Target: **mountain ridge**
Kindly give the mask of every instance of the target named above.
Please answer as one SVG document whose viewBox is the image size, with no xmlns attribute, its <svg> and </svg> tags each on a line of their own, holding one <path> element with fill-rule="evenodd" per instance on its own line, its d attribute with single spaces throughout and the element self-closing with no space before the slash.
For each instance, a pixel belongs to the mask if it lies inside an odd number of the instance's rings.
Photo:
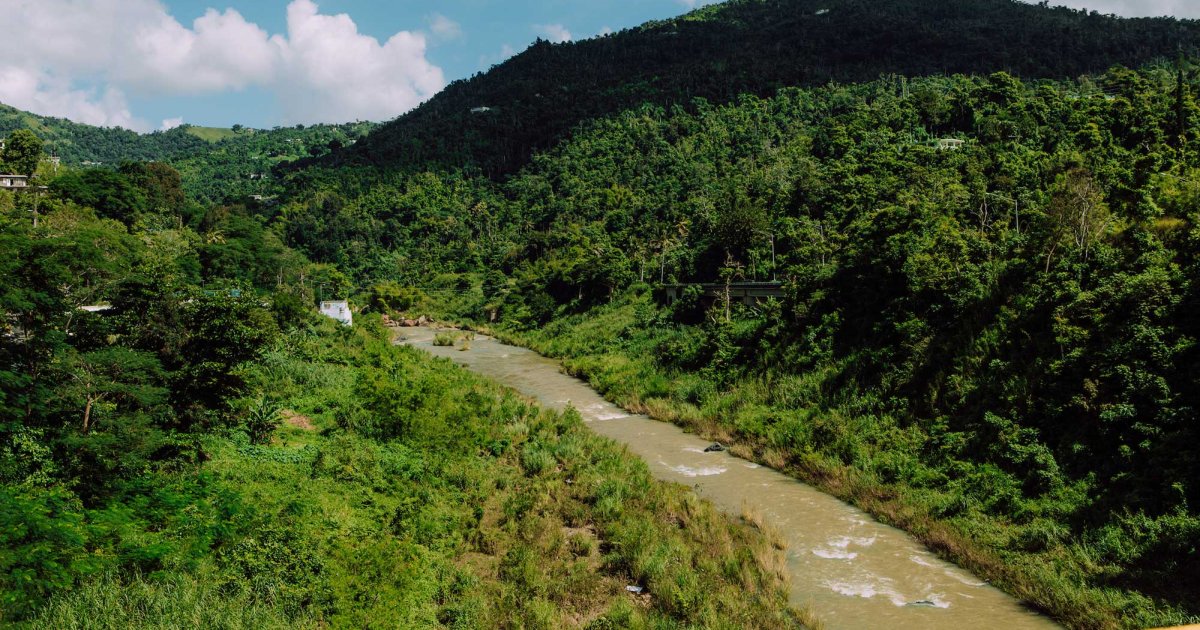
<svg viewBox="0 0 1200 630">
<path fill-rule="evenodd" d="M 662 106 L 687 106 L 696 98 L 726 103 L 745 93 L 766 97 L 783 87 L 872 80 L 890 74 L 913 76 L 1004 71 L 1024 79 L 1069 78 L 1103 71 L 1114 65 L 1135 66 L 1196 51 L 1200 22 L 1165 18 L 1129 19 L 1007 0 L 926 1 L 910 0 L 733 0 L 701 8 L 674 19 L 652 22 L 603 37 L 556 45 L 541 39 L 525 51 L 486 72 L 453 83 L 428 102 L 377 129 L 362 144 L 334 161 L 358 161 L 402 170 L 431 164 L 479 171 L 491 177 L 503 177 L 521 168 L 530 156 L 561 141 L 578 124 L 650 102 Z"/>
</svg>

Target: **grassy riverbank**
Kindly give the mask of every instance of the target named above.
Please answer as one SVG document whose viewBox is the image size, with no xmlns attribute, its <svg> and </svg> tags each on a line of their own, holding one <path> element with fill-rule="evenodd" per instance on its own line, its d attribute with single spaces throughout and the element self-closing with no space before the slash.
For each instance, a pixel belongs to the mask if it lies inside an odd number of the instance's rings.
<svg viewBox="0 0 1200 630">
<path fill-rule="evenodd" d="M 205 439 L 206 462 L 195 469 L 146 477 L 148 500 L 128 514 L 117 545 L 88 539 L 73 562 L 85 562 L 89 553 L 143 554 L 143 570 L 93 575 L 52 599 L 28 627 L 223 627 L 680 628 L 800 627 L 800 615 L 787 607 L 783 560 L 762 531 L 724 516 L 685 488 L 653 481 L 645 465 L 610 442 L 588 432 L 576 414 L 546 412 L 510 392 L 416 350 L 393 347 L 382 329 L 366 321 L 351 331 L 324 327 L 290 335 L 246 374 L 255 391 L 269 392 L 282 424 L 263 445 L 243 433 Z M 86 513 L 80 529 L 85 534 L 99 531 L 113 515 Z M 628 593 L 626 586 L 644 587 L 643 594 Z"/>
<path fill-rule="evenodd" d="M 1113 556 L 1111 546 L 1128 544 L 1128 533 L 1071 523 L 1069 509 L 1085 500 L 1085 483 L 1065 487 L 1053 495 L 1034 498 L 1004 496 L 1005 490 L 990 484 L 988 466 L 957 460 L 955 469 L 922 456 L 933 446 L 919 426 L 905 426 L 893 418 L 870 415 L 871 393 L 830 389 L 829 374 L 742 373 L 731 380 L 706 369 L 684 370 L 664 367 L 663 354 L 701 334 L 696 328 L 665 325 L 648 293 L 634 291 L 606 306 L 556 320 L 542 329 L 529 331 L 491 330 L 501 338 L 561 359 L 569 371 L 589 381 L 603 396 L 631 410 L 672 422 L 705 437 L 732 445 L 734 453 L 786 472 L 913 534 L 937 553 L 973 571 L 1013 595 L 1073 628 L 1138 628 L 1195 622 L 1184 609 L 1168 606 L 1114 579 L 1126 569 Z M 1120 524 L 1131 531 L 1139 525 L 1132 514 Z M 760 321 L 729 324 L 752 330 Z M 1084 529 L 1085 536 L 1072 536 L 1072 530 Z"/>
</svg>

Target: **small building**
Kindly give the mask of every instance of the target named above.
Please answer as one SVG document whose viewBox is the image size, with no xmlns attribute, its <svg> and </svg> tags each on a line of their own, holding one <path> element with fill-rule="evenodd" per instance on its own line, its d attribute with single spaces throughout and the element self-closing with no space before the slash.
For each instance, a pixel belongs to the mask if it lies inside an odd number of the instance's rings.
<svg viewBox="0 0 1200 630">
<path fill-rule="evenodd" d="M 348 301 L 322 301 L 320 308 L 321 314 L 325 316 L 338 321 L 347 326 L 352 326 L 353 322 L 353 316 Z"/>
<path fill-rule="evenodd" d="M 474 107 L 470 109 L 470 113 L 475 114 L 479 114 L 486 113 L 492 111 L 492 107 L 483 106 L 478 107 Z"/>
<path fill-rule="evenodd" d="M 23 189 L 29 187 L 29 177 L 23 175 L 7 174 L 0 174 L 0 189 Z"/>
<path fill-rule="evenodd" d="M 959 150 L 965 145 L 965 141 L 960 139 L 946 138 L 936 140 L 936 147 L 940 150 Z"/>
<path fill-rule="evenodd" d="M 730 301 L 740 302 L 747 305 L 752 305 L 764 302 L 770 299 L 781 299 L 786 295 L 782 282 L 733 282 L 727 286 L 722 283 L 680 284 L 662 285 L 663 295 L 668 304 L 672 304 L 683 297 L 685 291 L 690 287 L 696 287 L 701 295 L 702 301 L 710 303 L 725 298 L 727 288 Z"/>
</svg>

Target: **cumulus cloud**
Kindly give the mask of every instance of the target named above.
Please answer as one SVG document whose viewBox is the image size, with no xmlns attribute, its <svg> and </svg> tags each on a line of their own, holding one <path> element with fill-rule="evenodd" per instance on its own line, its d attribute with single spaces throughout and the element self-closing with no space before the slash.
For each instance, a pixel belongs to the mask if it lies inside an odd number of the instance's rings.
<svg viewBox="0 0 1200 630">
<path fill-rule="evenodd" d="M 72 87 L 72 82 L 38 70 L 4 64 L 0 64 L 0 102 L 25 110 L 47 115 L 66 118 L 78 122 L 97 126 L 120 127 L 142 131 L 147 129 L 146 123 L 133 117 L 125 96 L 121 91 L 114 88 L 101 89 L 93 87 L 79 89 Z"/>
<path fill-rule="evenodd" d="M 427 20 L 432 34 L 439 39 L 448 41 L 458 39 L 463 36 L 463 31 L 461 25 L 453 20 L 443 15 L 435 13 L 428 17 Z"/>
<path fill-rule="evenodd" d="M 572 40 L 572 35 L 570 31 L 561 24 L 537 24 L 533 26 L 534 30 L 539 34 L 546 37 L 550 41 L 556 43 L 564 43 Z"/>
<path fill-rule="evenodd" d="M 393 117 L 414 107 L 440 90 L 446 84 L 442 70 L 427 60 L 425 36 L 403 30 L 382 44 L 375 38 L 359 33 L 356 25 L 348 15 L 327 16 L 319 14 L 317 5 L 310 0 L 294 0 L 288 7 L 288 39 L 276 36 L 272 40 L 279 49 L 283 68 L 279 90 L 287 116 L 293 121 L 303 122 L 360 119 L 378 120 Z"/>
<path fill-rule="evenodd" d="M 174 129 L 183 125 L 185 120 L 181 117 L 163 119 L 160 129 L 162 131 L 167 131 Z"/>
<path fill-rule="evenodd" d="M 426 36 L 404 30 L 383 42 L 361 33 L 349 15 L 322 15 L 313 0 L 292 0 L 287 7 L 287 34 L 271 35 L 233 9 L 208 11 L 188 27 L 179 23 L 159 0 L 0 0 L 5 16 L 4 36 L 0 38 L 0 102 L 24 109 L 93 124 L 147 130 L 150 124 L 131 115 L 126 94 L 151 96 L 208 94 L 259 87 L 277 94 L 285 123 L 304 123 L 389 118 L 405 112 L 437 92 L 446 84 L 442 71 L 426 58 Z M 444 18 L 431 21 L 431 31 L 441 38 L 462 34 L 454 22 Z"/>
<path fill-rule="evenodd" d="M 235 10 L 229 9 L 222 13 L 210 9 L 196 20 L 190 30 L 165 13 L 141 24 L 134 25 L 125 55 L 113 60 L 112 78 L 120 83 L 151 93 L 194 94 L 243 89 L 249 85 L 269 82 L 276 68 L 276 42 L 272 42 L 267 33 L 256 25 L 249 23 Z"/>
<path fill-rule="evenodd" d="M 1179 18 L 1196 19 L 1200 18 L 1200 4 L 1193 0 L 1051 0 L 1050 4 L 1054 6 L 1067 6 L 1079 9 L 1084 8 L 1106 14 L 1114 14 L 1129 17 L 1150 17 L 1171 16 Z M 1025 0 L 1031 2 L 1035 0 Z"/>
</svg>

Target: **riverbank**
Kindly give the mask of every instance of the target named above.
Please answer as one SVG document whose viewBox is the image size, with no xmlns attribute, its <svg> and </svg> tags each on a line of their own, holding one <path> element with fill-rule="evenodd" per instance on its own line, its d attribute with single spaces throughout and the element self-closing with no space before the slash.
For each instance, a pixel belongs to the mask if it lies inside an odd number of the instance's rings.
<svg viewBox="0 0 1200 630">
<path fill-rule="evenodd" d="M 702 498 L 712 502 L 721 510 L 773 532 L 772 540 L 786 552 L 793 605 L 806 605 L 831 628 L 853 629 L 871 627 L 930 630 L 956 630 L 965 627 L 1002 627 L 1010 630 L 1055 628 L 1050 620 L 1030 612 L 1013 599 L 952 564 L 945 563 L 900 530 L 879 523 L 863 512 L 781 473 L 740 458 L 672 425 L 628 412 L 608 402 L 585 383 L 562 372 L 560 363 L 519 347 L 505 345 L 486 335 L 441 329 L 421 328 L 402 330 L 403 342 L 454 362 L 516 390 L 555 410 L 576 410 L 590 430 L 624 445 L 647 464 L 656 479 L 688 485 Z"/>
<path fill-rule="evenodd" d="M 562 360 L 567 370 L 592 384 L 607 399 L 631 411 L 672 423 L 707 439 L 728 443 L 738 454 L 810 484 L 912 534 L 940 556 L 971 571 L 1068 626 L 1079 628 L 1134 628 L 1175 625 L 1195 621 L 1181 610 L 1163 606 L 1133 589 L 1108 584 L 1114 572 L 1085 542 L 1071 538 L 1051 499 L 1042 513 L 1013 518 L 1004 511 L 965 504 L 944 471 L 929 469 L 924 483 L 916 484 L 886 473 L 886 467 L 907 465 L 896 458 L 925 439 L 912 427 L 888 426 L 889 418 L 875 419 L 856 412 L 854 399 L 830 405 L 827 392 L 811 391 L 821 380 L 804 375 L 743 377 L 718 385 L 702 373 L 663 369 L 655 358 L 664 345 L 664 336 L 639 323 L 651 309 L 643 296 L 560 319 L 540 330 L 520 332 L 502 328 L 479 328 L 504 340 Z M 859 424 L 865 433 L 883 437 L 865 438 L 854 435 Z M 800 432 L 782 439 L 789 426 Z"/>
</svg>

